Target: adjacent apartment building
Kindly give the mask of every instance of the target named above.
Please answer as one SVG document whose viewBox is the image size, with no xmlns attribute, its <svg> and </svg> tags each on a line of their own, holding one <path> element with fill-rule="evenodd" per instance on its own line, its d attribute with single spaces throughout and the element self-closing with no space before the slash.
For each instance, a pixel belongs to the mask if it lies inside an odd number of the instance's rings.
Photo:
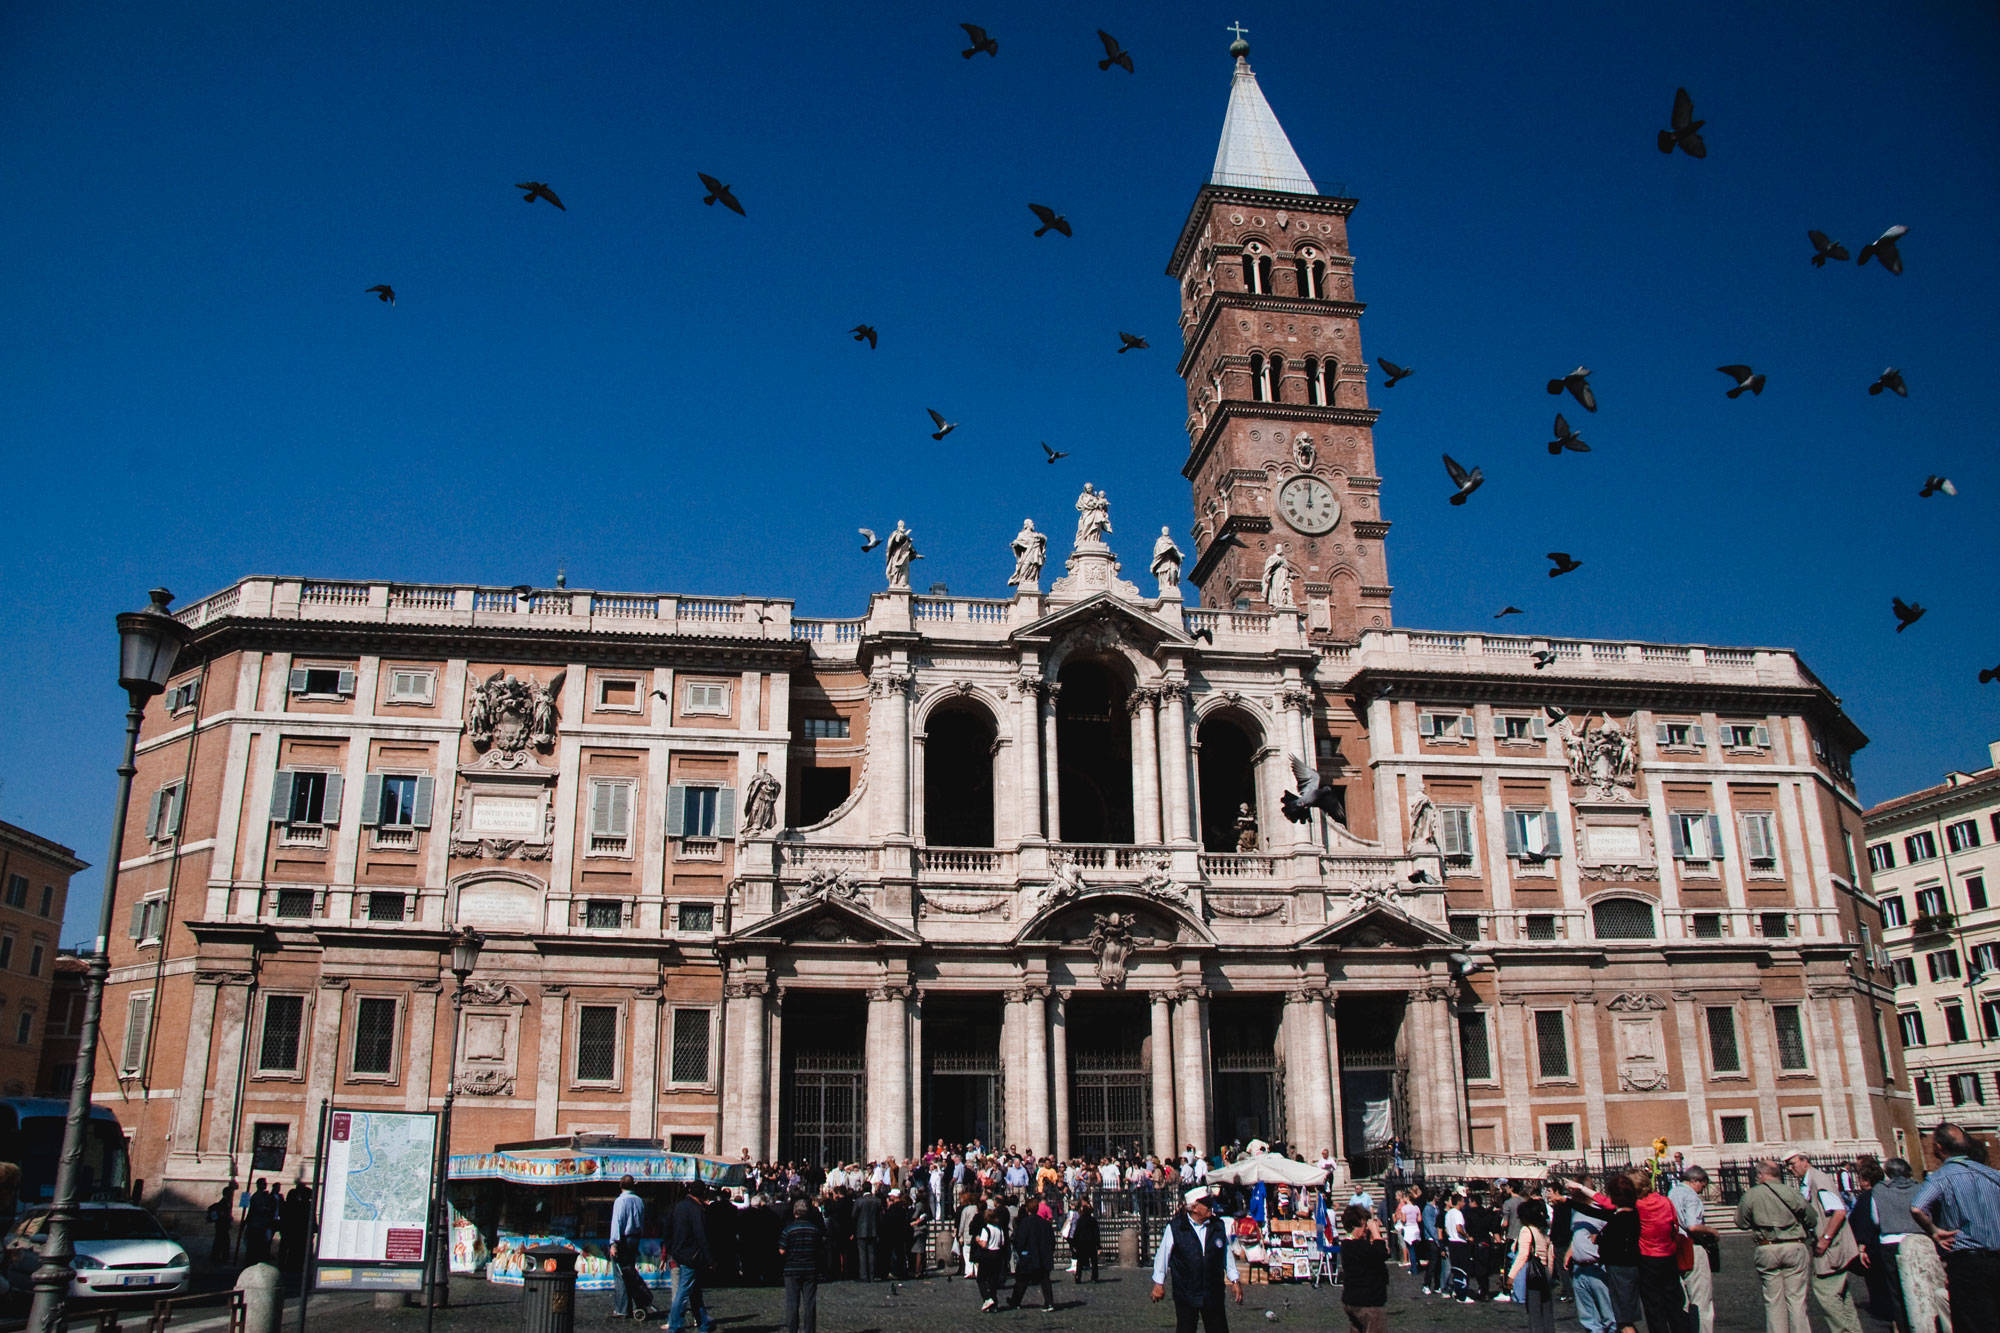
<svg viewBox="0 0 2000 1333">
<path fill-rule="evenodd" d="M 55 961 L 71 875 L 87 867 L 70 848 L 12 824 L 0 821 L 0 1096 L 32 1095 L 40 1089 L 44 1033 L 50 1011 Z"/>
<path fill-rule="evenodd" d="M 1898 1024 L 1919 1116 L 1945 1116 L 1988 1135 L 2000 1128 L 2000 740 L 1989 745 L 1989 766 L 1970 772 L 1952 771 L 1941 783 L 1877 805 L 1866 813 L 1866 837 L 1875 893 L 1882 915 L 1882 947 L 1894 977 Z"/>
</svg>

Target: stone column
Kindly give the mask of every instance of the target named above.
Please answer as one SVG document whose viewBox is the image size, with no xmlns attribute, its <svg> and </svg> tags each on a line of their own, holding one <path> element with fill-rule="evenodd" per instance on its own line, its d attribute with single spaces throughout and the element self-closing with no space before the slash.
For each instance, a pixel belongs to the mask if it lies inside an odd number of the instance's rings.
<svg viewBox="0 0 2000 1333">
<path fill-rule="evenodd" d="M 1159 753 L 1157 748 L 1156 691 L 1133 690 L 1126 703 L 1131 716 L 1132 752 L 1134 760 L 1135 841 L 1143 846 L 1161 842 Z"/>
<path fill-rule="evenodd" d="M 173 1153 L 199 1155 L 201 1149 L 200 1132 L 209 1072 L 214 1020 L 216 1014 L 218 991 L 228 974 L 201 970 L 196 975 L 185 1040 L 183 1072 L 174 1101 L 170 1132 Z M 321 1053 L 315 1050 L 311 1053 L 316 1059 Z"/>
<path fill-rule="evenodd" d="M 564 1037 L 566 1029 L 568 986 L 559 984 L 545 984 L 541 989 L 534 1108 L 535 1138 L 555 1136 L 559 1115 L 559 1097 L 564 1085 Z"/>
<path fill-rule="evenodd" d="M 1412 997 L 1425 1014 L 1426 1046 L 1414 1065 L 1428 1068 L 1427 1081 L 1432 1091 L 1432 1103 L 1425 1131 L 1430 1141 L 1420 1146 L 1432 1151 L 1448 1152 L 1469 1150 L 1464 1112 L 1465 1088 L 1454 1007 L 1457 992 L 1448 985 L 1431 985 Z M 1525 1108 L 1529 1098 L 1523 1094 L 1510 1103 L 1510 1118 L 1515 1114 L 1514 1106 Z M 1535 1147 L 1518 1148 L 1514 1151 L 1536 1151 Z M 1515 1086 L 1522 1089 L 1526 1084 L 1516 1081 Z M 1526 1110 L 1518 1112 L 1525 1121 Z"/>
<path fill-rule="evenodd" d="M 1180 1137 L 1205 1153 L 1214 1146 L 1209 1140 L 1208 1027 L 1206 1005 L 1210 992 L 1205 986 L 1183 986 L 1175 995 L 1175 1045 L 1176 1085 L 1179 1096 L 1178 1113 Z"/>
<path fill-rule="evenodd" d="M 908 687 L 912 676 L 906 668 L 889 667 L 870 678 L 870 691 L 875 700 L 870 740 L 871 758 L 879 756 L 882 785 L 873 796 L 878 814 L 877 826 L 885 835 L 898 836 L 909 834 L 909 784 Z"/>
<path fill-rule="evenodd" d="M 1020 782 L 1020 836 L 1026 840 L 1044 837 L 1040 700 L 1044 683 L 1039 676 L 1024 670 L 1017 680 L 1018 701 L 1016 731 L 1020 741 L 1018 753 Z"/>
<path fill-rule="evenodd" d="M 1192 839 L 1192 808 L 1190 802 L 1190 753 L 1185 708 L 1188 690 L 1185 682 L 1169 680 L 1160 687 L 1159 732 L 1159 768 L 1161 776 L 1166 838 L 1175 843 Z"/>
<path fill-rule="evenodd" d="M 870 1160 L 887 1157 L 904 1158 L 910 1154 L 908 1032 L 907 1002 L 912 989 L 906 984 L 889 984 L 870 991 L 867 1018 L 868 1087 L 865 1145 Z"/>
<path fill-rule="evenodd" d="M 1322 1148 L 1339 1148 L 1333 1141 L 1332 1083 L 1327 1040 L 1327 989 L 1308 985 L 1290 993 L 1286 997 L 1285 1027 L 1288 1071 L 1293 1110 L 1286 1133 L 1293 1145 L 1310 1153 Z"/>
<path fill-rule="evenodd" d="M 1163 1161 L 1177 1154 L 1181 1142 L 1176 1136 L 1174 1065 L 1171 1037 L 1171 992 L 1157 991 L 1150 995 L 1151 1036 L 1150 1042 L 1152 1136 L 1151 1147 L 1163 1152 Z"/>
<path fill-rule="evenodd" d="M 1572 1015 L 1576 1038 L 1574 1074 L 1582 1088 L 1587 1125 L 1579 1137 L 1586 1143 L 1593 1139 L 1602 1140 L 1608 1138 L 1608 1120 L 1606 1110 L 1606 1086 L 1617 1086 L 1616 1066 L 1607 1070 L 1601 1047 L 1598 997 L 1593 991 L 1576 992 Z M 1543 1151 L 1543 1144 L 1537 1143 L 1531 1151 Z"/>
<path fill-rule="evenodd" d="M 725 984 L 724 1036 L 726 1061 L 722 1099 L 723 1109 L 721 1138 L 717 1155 L 733 1158 L 747 1149 L 755 1160 L 767 1157 L 767 1026 L 766 997 L 770 985 L 763 978 L 739 978 Z"/>
<path fill-rule="evenodd" d="M 1017 1023 L 1022 1039 L 1022 1060 L 1017 1072 L 1024 1085 L 1024 1121 L 1017 1141 L 1022 1148 L 1037 1155 L 1053 1152 L 1050 1094 L 1047 1000 L 1050 990 L 1046 985 L 1032 984 L 1008 993 L 1006 1000 L 1017 1008 Z"/>
<path fill-rule="evenodd" d="M 1057 992 L 1051 1005 L 1051 1036 L 1050 1069 L 1052 1080 L 1054 1151 L 1058 1161 L 1067 1161 L 1070 1155 L 1070 1143 L 1069 1064 L 1067 1034 L 1067 995 Z"/>
<path fill-rule="evenodd" d="M 917 840 L 924 841 L 928 839 L 926 815 L 927 811 L 926 790 L 928 762 L 926 733 L 918 732 L 910 738 L 910 750 L 912 761 L 910 772 L 910 830 Z"/>
<path fill-rule="evenodd" d="M 330 1097 L 336 1071 L 346 1060 L 340 1048 L 348 979 L 322 974 L 313 1002 L 308 1071 L 304 1103 L 311 1113 L 302 1120 L 301 1139 L 313 1134 L 314 1140 L 304 1151 L 317 1154 L 317 1109 L 321 1101 Z M 227 1080 L 234 1080 L 234 1070 L 219 1051 L 213 1066 L 217 1071 L 214 1090 L 216 1114 L 210 1117 L 205 1151 L 219 1153 L 233 1150 L 227 1145 L 229 1108 L 233 1103 L 233 1090 Z"/>
<path fill-rule="evenodd" d="M 1059 842 L 1061 838 L 1057 709 L 1061 687 L 1059 682 L 1046 682 L 1042 692 L 1046 701 L 1041 710 L 1043 726 L 1044 804 L 1047 837 L 1050 842 Z"/>
<path fill-rule="evenodd" d="M 1704 1016 L 1693 991 L 1674 991 L 1673 996 L 1674 1021 L 1680 1049 L 1682 1094 L 1688 1106 L 1689 1144 L 1693 1147 L 1709 1147 L 1713 1141 L 1713 1132 L 1707 1106 L 1706 1090 L 1708 1082 L 1701 1044 L 1705 1034 L 1700 1024 Z"/>
<path fill-rule="evenodd" d="M 1324 1035 L 1327 1048 L 1329 1092 L 1327 1105 L 1330 1146 L 1337 1161 L 1341 1163 L 1341 1173 L 1345 1172 L 1346 1152 L 1344 1136 L 1344 1111 L 1342 1100 L 1340 1035 L 1337 1020 L 1338 996 L 1329 990 L 1322 1010 Z"/>
</svg>

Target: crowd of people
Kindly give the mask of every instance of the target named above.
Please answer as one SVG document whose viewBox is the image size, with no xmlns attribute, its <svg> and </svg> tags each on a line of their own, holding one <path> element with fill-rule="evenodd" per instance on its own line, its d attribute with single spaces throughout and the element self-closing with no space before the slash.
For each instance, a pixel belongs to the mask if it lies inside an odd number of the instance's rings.
<svg viewBox="0 0 2000 1333">
<path fill-rule="evenodd" d="M 313 1188 L 299 1181 L 288 1190 L 264 1177 L 257 1177 L 251 1189 L 239 1195 L 237 1182 L 228 1182 L 206 1212 L 211 1228 L 210 1263 L 220 1266 L 272 1263 L 286 1273 L 302 1272 L 315 1209 Z"/>
</svg>

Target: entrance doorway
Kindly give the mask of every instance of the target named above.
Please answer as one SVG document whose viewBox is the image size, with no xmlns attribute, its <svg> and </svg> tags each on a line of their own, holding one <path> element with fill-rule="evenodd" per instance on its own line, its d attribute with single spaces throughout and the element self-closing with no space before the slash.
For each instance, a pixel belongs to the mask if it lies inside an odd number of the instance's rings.
<svg viewBox="0 0 2000 1333">
<path fill-rule="evenodd" d="M 1409 1138 L 1407 1064 L 1399 1053 L 1405 1002 L 1401 995 L 1342 996 L 1336 1003 L 1336 1027 L 1340 1042 L 1339 1090 L 1343 1136 L 1342 1151 L 1355 1175 L 1372 1175 L 1385 1168 L 1388 1144 L 1395 1137 Z"/>
<path fill-rule="evenodd" d="M 1068 1035 L 1071 1152 L 1091 1159 L 1146 1152 L 1154 1147 L 1151 1122 L 1150 1021 L 1144 997 L 1095 997 L 1072 997 L 1065 1018 Z"/>
<path fill-rule="evenodd" d="M 1060 798 L 1060 831 L 1063 842 L 1131 844 L 1134 834 L 1133 767 L 1130 720 L 1124 707 L 1129 691 L 1122 675 L 1104 662 L 1075 659 L 1064 664 L 1057 675 L 1061 689 L 1057 702 L 1057 737 Z"/>
<path fill-rule="evenodd" d="M 821 1167 L 863 1159 L 866 1116 L 865 1001 L 859 996 L 838 993 L 793 991 L 782 1006 L 780 1156 Z"/>
<path fill-rule="evenodd" d="M 1000 1052 L 1001 1018 L 999 997 L 981 996 L 927 995 L 922 1005 L 925 1028 L 921 1142 L 957 1144 L 977 1142 L 992 1147 L 1006 1143 L 1004 1108 L 1004 1070 Z"/>
<path fill-rule="evenodd" d="M 1272 1141 L 1285 1139 L 1282 1064 L 1279 1054 L 1279 998 L 1259 996 L 1214 999 L 1210 1002 L 1213 1114 L 1210 1133 L 1220 1141 L 1242 1143 L 1259 1138 Z"/>
</svg>

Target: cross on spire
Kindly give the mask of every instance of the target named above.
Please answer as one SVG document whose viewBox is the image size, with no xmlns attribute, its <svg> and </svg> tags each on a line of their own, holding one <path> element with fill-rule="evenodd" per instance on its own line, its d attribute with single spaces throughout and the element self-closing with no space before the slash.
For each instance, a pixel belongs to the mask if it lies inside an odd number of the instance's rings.
<svg viewBox="0 0 2000 1333">
<path fill-rule="evenodd" d="M 1245 39 L 1247 35 L 1247 29 L 1243 28 L 1239 20 L 1225 30 L 1231 31 L 1234 35 L 1237 41 L 1241 41 Z"/>
</svg>

